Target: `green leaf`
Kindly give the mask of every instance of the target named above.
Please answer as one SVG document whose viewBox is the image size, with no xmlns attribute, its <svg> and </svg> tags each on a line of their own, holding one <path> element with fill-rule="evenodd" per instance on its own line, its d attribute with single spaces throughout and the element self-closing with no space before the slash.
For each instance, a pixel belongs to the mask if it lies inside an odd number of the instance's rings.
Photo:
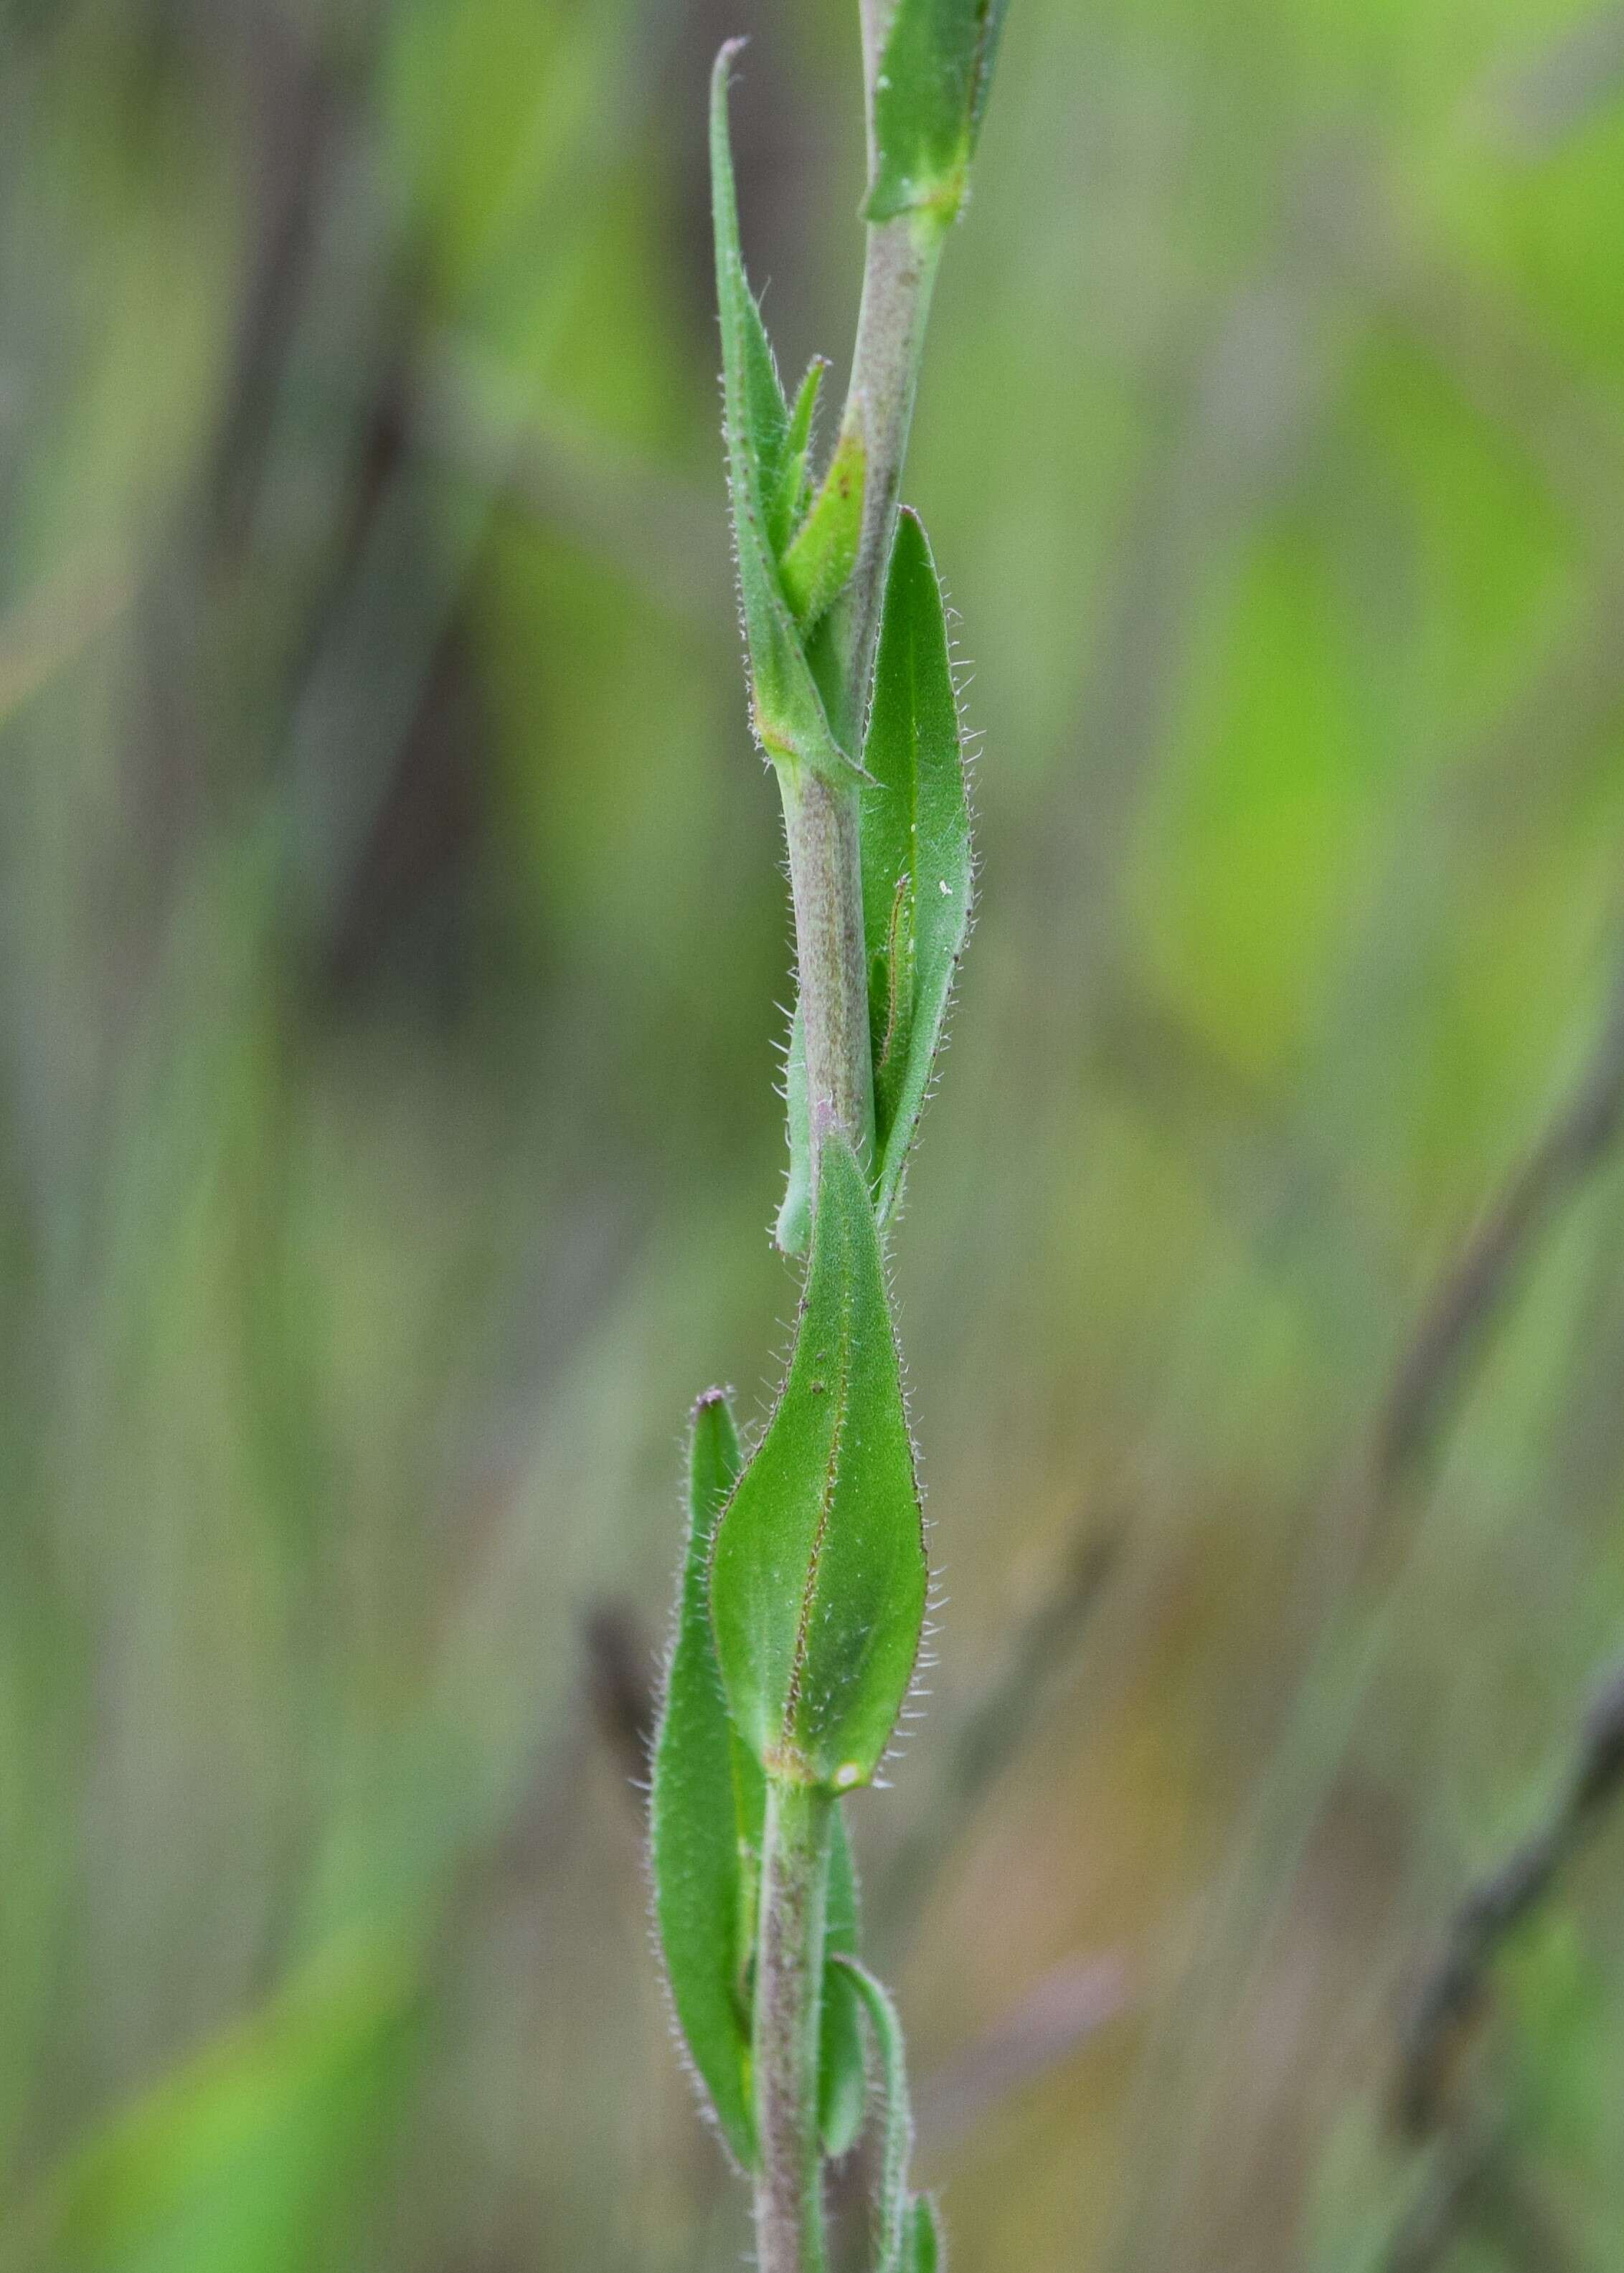
<svg viewBox="0 0 1624 2273">
<path fill-rule="evenodd" d="M 876 2204 L 876 2273 L 904 2273 L 911 2262 L 906 2253 L 915 2236 L 915 2203 L 907 2192 L 908 2168 L 913 2142 L 913 2123 L 907 2085 L 903 2034 L 894 2004 L 881 1983 L 854 1959 L 841 1957 L 833 1962 L 849 1977 L 861 2001 L 879 2051 L 884 2089 L 885 2121 Z"/>
<path fill-rule="evenodd" d="M 816 497 L 781 561 L 781 576 L 785 596 L 799 626 L 805 630 L 820 619 L 851 577 L 856 563 L 861 530 L 867 453 L 861 428 L 854 425 L 843 430 Z"/>
<path fill-rule="evenodd" d="M 711 1389 L 693 1409 L 688 1470 L 689 1522 L 665 1706 L 653 1756 L 650 1823 L 656 1914 L 675 2012 L 692 2061 L 730 2148 L 747 2169 L 755 2158 L 749 2089 L 750 2022 L 747 1985 L 754 1930 L 755 1889 L 765 1788 L 756 1759 L 736 1740 L 727 1716 L 712 1641 L 708 1596 L 709 1561 L 717 1518 L 739 1473 L 741 1453 L 725 1392 Z"/>
<path fill-rule="evenodd" d="M 768 502 L 769 536 L 775 557 L 782 558 L 793 532 L 805 514 L 809 501 L 808 455 L 823 376 L 829 367 L 826 357 L 816 355 L 808 367 L 789 416 L 789 424 L 778 483 Z"/>
<path fill-rule="evenodd" d="M 759 1765 L 734 1735 L 726 1712 L 711 1632 L 708 1597 L 709 1558 L 715 1520 L 740 1471 L 740 1443 L 725 1393 L 712 1389 L 694 1408 L 689 1459 L 689 1528 L 665 1706 L 654 1754 L 651 1817 L 657 1914 L 674 2003 L 688 2050 L 731 2149 L 747 2168 L 754 2159 L 750 2091 L 750 1983 L 765 1785 Z M 861 2123 L 867 2089 L 860 2012 L 848 1979 L 826 1977 L 820 2066 L 821 2122 L 828 2154 L 847 2152 Z M 844 1822 L 837 1812 L 830 1868 L 826 1944 L 829 1954 L 855 1954 L 858 1939 L 857 1886 Z"/>
<path fill-rule="evenodd" d="M 933 2206 L 926 2196 L 915 2196 L 909 2206 L 901 2263 L 903 2273 L 937 2273 L 943 2260 L 941 2239 Z"/>
<path fill-rule="evenodd" d="M 711 1609 L 719 1662 L 734 1725 L 770 1774 L 843 1791 L 870 1781 L 883 1754 L 913 1674 L 928 1580 L 920 1506 L 878 1235 L 863 1174 L 846 1139 L 831 1135 L 823 1144 L 809 1262 L 790 1369 L 775 1412 L 718 1524 L 711 1566 Z"/>
<path fill-rule="evenodd" d="M 875 1063 L 876 1208 L 882 1224 L 890 1219 L 899 1197 L 908 1153 L 924 1106 L 970 917 L 973 881 L 969 818 L 959 725 L 940 587 L 926 536 L 915 514 L 900 514 L 887 579 L 864 763 L 871 780 L 862 793 L 861 831 L 865 939 L 870 969 L 870 1017 Z"/>
<path fill-rule="evenodd" d="M 805 1250 L 810 1230 L 811 1186 L 810 1133 L 803 1016 L 797 1001 L 786 1056 L 785 1092 L 790 1159 L 786 1190 L 775 1227 L 775 1242 L 785 1254 L 801 1254 Z"/>
<path fill-rule="evenodd" d="M 728 41 L 718 54 L 713 73 L 710 121 L 713 207 L 719 316 L 724 345 L 724 380 L 730 428 L 741 443 L 763 498 L 772 496 L 778 489 L 788 447 L 791 417 L 769 338 L 744 269 L 726 115 L 728 69 L 742 41 Z"/>
<path fill-rule="evenodd" d="M 850 2150 L 863 2126 L 868 2090 L 861 2001 L 848 1972 L 835 1960 L 856 1957 L 859 1936 L 856 1879 L 843 1817 L 837 1806 L 827 1894 L 823 1996 L 820 2035 L 820 2130 L 824 2154 L 838 2160 Z"/>
<path fill-rule="evenodd" d="M 876 161 L 862 217 L 876 223 L 908 213 L 929 214 L 943 227 L 951 222 L 963 202 L 1004 18 L 1005 0 L 898 0 L 876 79 L 874 104 Z"/>
<path fill-rule="evenodd" d="M 740 593 L 748 659 L 754 730 L 763 751 L 776 763 L 804 763 L 831 780 L 859 778 L 850 759 L 838 746 L 780 584 L 771 539 L 768 499 L 778 509 L 784 492 L 792 425 L 764 329 L 744 270 L 727 119 L 728 70 L 740 42 L 732 41 L 719 51 L 711 80 L 710 135 L 716 269 L 722 341 L 726 441 Z"/>
</svg>

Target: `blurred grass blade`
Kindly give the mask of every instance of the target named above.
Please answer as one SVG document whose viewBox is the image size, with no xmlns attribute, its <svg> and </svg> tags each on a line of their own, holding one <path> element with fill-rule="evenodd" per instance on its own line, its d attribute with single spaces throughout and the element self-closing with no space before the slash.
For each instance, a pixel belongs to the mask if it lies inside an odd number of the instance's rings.
<svg viewBox="0 0 1624 2273">
<path fill-rule="evenodd" d="M 807 1281 L 789 1371 L 774 1414 L 718 1527 L 711 1572 L 711 1602 L 718 1657 L 735 1726 L 770 1774 L 841 1791 L 869 1782 L 884 1752 L 913 1673 L 923 1611 L 927 1577 L 921 1513 L 878 1235 L 863 1174 L 845 1137 L 832 1133 L 823 1145 Z"/>
<path fill-rule="evenodd" d="M 849 2151 L 862 2128 L 868 2089 L 861 2003 L 848 1970 L 835 1960 L 856 1957 L 859 1943 L 858 1896 L 853 1864 L 842 1813 L 837 1806 L 827 1892 L 824 1992 L 820 2027 L 819 2124 L 824 2154 L 836 2160 Z"/>
<path fill-rule="evenodd" d="M 901 513 L 889 570 L 864 763 L 872 779 L 861 799 L 861 861 L 875 1069 L 878 1214 L 883 1223 L 895 1209 L 944 1024 L 957 964 L 966 938 L 972 895 L 972 854 L 960 731 L 940 587 L 927 539 L 915 514 Z"/>
<path fill-rule="evenodd" d="M 876 161 L 863 213 L 868 222 L 885 221 L 909 212 L 929 214 L 943 227 L 951 222 L 963 202 L 1003 22 L 1005 0 L 898 0 L 876 79 L 874 104 Z"/>
<path fill-rule="evenodd" d="M 749 2019 L 745 1980 L 754 1928 L 754 1857 L 758 1854 L 764 1793 L 759 1766 L 735 1739 L 724 1704 L 712 1642 L 708 1597 L 709 1561 L 715 1524 L 741 1467 L 740 1442 L 726 1394 L 712 1389 L 699 1400 L 693 1414 L 688 1469 L 688 1528 L 673 1653 L 653 1761 L 650 1829 L 657 1919 L 675 2011 L 689 2055 L 730 2148 L 747 2169 L 755 2158 L 749 2093 Z"/>
<path fill-rule="evenodd" d="M 861 1999 L 878 2048 L 884 2090 L 884 2127 L 876 2207 L 876 2273 L 902 2273 L 910 2262 L 907 2250 L 914 2231 L 914 2205 L 906 2190 L 913 2142 L 913 2121 L 907 2086 L 904 2038 L 894 2003 L 879 1981 L 855 1960 L 843 1957 L 833 1962 L 847 1976 Z"/>
<path fill-rule="evenodd" d="M 780 496 L 791 423 L 763 326 L 744 271 L 727 120 L 728 69 L 741 42 L 732 41 L 721 49 L 713 71 L 710 108 L 710 148 L 718 296 L 722 334 L 726 439 L 737 569 L 748 660 L 754 731 L 772 761 L 806 764 L 831 779 L 853 779 L 857 770 L 836 741 L 783 591 L 771 541 L 767 500 Z"/>
<path fill-rule="evenodd" d="M 98 2128 L 48 2180 L 33 2203 L 8 2209 L 3 2254 L 9 2273 L 288 2273 L 288 2269 L 348 2262 L 358 2211 L 378 2181 L 377 2151 L 396 2111 L 396 2092 L 415 2073 L 405 2052 L 421 1993 L 410 1952 L 385 1939 L 367 1938 L 324 1952 L 251 2019 L 204 2045 Z"/>
</svg>

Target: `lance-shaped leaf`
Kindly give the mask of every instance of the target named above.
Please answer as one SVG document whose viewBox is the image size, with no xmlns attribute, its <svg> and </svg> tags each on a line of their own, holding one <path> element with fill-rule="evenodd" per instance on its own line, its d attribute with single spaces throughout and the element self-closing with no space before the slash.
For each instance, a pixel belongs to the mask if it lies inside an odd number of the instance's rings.
<svg viewBox="0 0 1624 2273">
<path fill-rule="evenodd" d="M 688 1475 L 689 1523 L 665 1707 L 654 1752 L 650 1814 L 657 1916 L 676 2012 L 691 2059 L 733 2154 L 747 2168 L 755 2161 L 750 2091 L 750 1967 L 754 1944 L 765 1785 L 760 1765 L 735 1737 L 726 1714 L 709 1616 L 709 1559 L 716 1519 L 741 1465 L 739 1440 L 725 1393 L 713 1389 L 697 1402 L 692 1421 Z M 826 1974 L 820 2060 L 820 2110 L 826 2152 L 843 2155 L 861 2128 L 867 2085 L 860 2011 L 848 1978 Z M 830 1958 L 854 1955 L 858 1943 L 857 1885 L 843 1819 L 837 1812 L 830 1864 L 826 1947 Z"/>
<path fill-rule="evenodd" d="M 915 514 L 900 514 L 887 581 L 864 761 L 872 780 L 862 794 L 861 833 L 865 938 L 868 956 L 876 1128 L 876 1205 L 881 1222 L 889 1219 L 899 1197 L 906 1159 L 923 1107 L 970 917 L 973 866 L 960 731 L 941 591 L 928 542 Z"/>
<path fill-rule="evenodd" d="M 876 1977 L 854 1960 L 841 1958 L 835 1962 L 847 1976 L 861 2001 L 878 2048 L 884 2094 L 884 2125 L 876 2201 L 875 2273 L 910 2273 L 910 2247 L 917 2238 L 915 2204 L 907 2189 L 908 2169 L 913 2143 L 913 2122 L 906 2080 L 905 2047 L 899 2020 L 891 1997 Z"/>
<path fill-rule="evenodd" d="M 820 2025 L 820 2131 L 824 2154 L 836 2160 L 850 2150 L 863 2126 L 868 2090 L 861 2000 L 842 1959 L 855 1959 L 859 1939 L 858 1902 L 855 1875 L 842 1816 L 837 1806 L 828 1882 L 823 1998 Z"/>
<path fill-rule="evenodd" d="M 1004 10 L 1004 0 L 898 0 L 876 78 L 874 104 L 876 161 L 863 218 L 876 223 L 911 212 L 929 214 L 944 227 L 961 207 L 987 95 Z"/>
<path fill-rule="evenodd" d="M 712 1389 L 694 1407 L 688 1467 L 688 1527 L 665 1707 L 653 1755 L 650 1822 L 656 1912 L 675 2011 L 689 2054 L 730 2148 L 745 2168 L 756 2159 L 749 2091 L 749 2011 L 747 1985 L 765 1789 L 757 1763 L 735 1738 L 726 1710 L 711 1635 L 708 1595 L 709 1561 L 716 1520 L 740 1470 L 740 1443 L 725 1393 Z"/>
<path fill-rule="evenodd" d="M 739 586 L 747 644 L 755 731 L 763 750 L 775 763 L 805 763 L 831 780 L 856 778 L 851 759 L 838 748 L 781 585 L 772 540 L 772 521 L 783 515 L 791 422 L 756 303 L 749 289 L 742 259 L 727 115 L 729 64 L 741 42 L 724 45 L 713 71 L 710 105 L 710 143 L 716 270 L 722 341 L 726 439 Z"/>
<path fill-rule="evenodd" d="M 912 1676 L 922 1619 L 927 1578 L 920 1504 L 877 1232 L 864 1176 L 845 1137 L 831 1134 L 823 1144 L 807 1279 L 788 1374 L 773 1415 L 718 1524 L 711 1563 L 711 1612 L 722 1674 L 734 1726 L 770 1774 L 838 1791 L 868 1782 L 884 1752 Z"/>
</svg>

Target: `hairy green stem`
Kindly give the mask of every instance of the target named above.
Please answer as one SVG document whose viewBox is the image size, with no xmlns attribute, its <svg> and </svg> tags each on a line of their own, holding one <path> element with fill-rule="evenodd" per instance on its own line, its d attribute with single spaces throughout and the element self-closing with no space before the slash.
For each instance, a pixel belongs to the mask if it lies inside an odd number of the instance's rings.
<svg viewBox="0 0 1624 2273">
<path fill-rule="evenodd" d="M 874 84 L 892 11 L 893 0 L 858 0 L 864 78 L 866 121 L 868 128 L 868 152 L 871 171 L 875 154 L 872 127 L 874 114 Z"/>
<path fill-rule="evenodd" d="M 854 746 L 861 733 L 878 633 L 880 605 L 895 528 L 902 467 L 913 417 L 922 348 L 945 230 L 931 214 L 917 214 L 869 226 L 850 387 L 843 416 L 843 429 L 861 431 L 864 443 L 865 471 L 862 523 L 855 567 L 832 612 L 831 631 L 839 661 L 843 716 L 836 724 Z"/>
<path fill-rule="evenodd" d="M 927 214 L 870 225 L 867 231 L 863 284 L 843 429 L 861 427 L 867 449 L 864 510 L 858 559 L 853 577 L 837 605 L 833 629 L 849 714 L 839 724 L 860 734 L 877 638 L 879 606 L 896 517 L 901 470 L 912 421 L 925 331 L 945 231 L 936 218 Z M 895 0 L 859 0 L 864 87 L 866 146 L 870 179 L 876 170 L 876 91 Z"/>
<path fill-rule="evenodd" d="M 832 1800 L 818 1792 L 771 1782 L 763 1845 L 753 2023 L 756 2114 L 759 2157 L 755 2202 L 757 2262 L 762 2273 L 823 2273 L 824 2261 L 818 2101 L 818 2033 Z M 861 301 L 842 431 L 861 433 L 865 469 L 862 521 L 854 573 L 832 609 L 829 629 L 836 671 L 831 718 L 841 744 L 855 756 L 866 719 L 883 592 L 928 316 L 944 231 L 933 215 L 913 215 L 868 227 Z M 798 974 L 806 1057 L 814 1189 L 823 1137 L 838 1129 L 866 1162 L 873 1148 L 873 1081 L 860 855 L 858 790 L 832 784 L 806 767 L 780 771 L 795 920 Z M 868 153 L 874 161 L 874 95 L 890 0 L 861 0 Z"/>
<path fill-rule="evenodd" d="M 895 531 L 901 476 L 935 279 L 946 232 L 936 216 L 923 213 L 868 227 L 862 291 L 842 432 L 861 435 L 864 466 L 862 520 L 853 574 L 832 607 L 828 630 L 836 669 L 826 692 L 836 736 L 853 756 L 860 747 L 868 708 L 886 570 Z M 857 792 L 785 768 L 781 778 L 795 917 L 800 995 L 805 1033 L 814 1188 L 822 1137 L 831 1127 L 840 1128 L 866 1162 L 873 1136 L 873 1084 L 859 852 Z M 861 0 L 866 120 L 871 169 L 874 159 L 875 84 L 891 12 L 890 0 Z"/>
<path fill-rule="evenodd" d="M 862 911 L 857 791 L 832 785 L 806 767 L 783 776 L 782 791 L 795 921 L 800 998 L 802 1012 L 814 1181 L 823 1139 L 831 1129 L 843 1133 L 865 1163 L 871 1150 L 874 1120 L 872 1065 Z"/>
<path fill-rule="evenodd" d="M 842 424 L 862 433 L 865 461 L 862 521 L 854 572 L 831 613 L 830 634 L 837 667 L 836 683 L 829 691 L 834 731 L 848 751 L 857 751 L 866 717 L 885 576 L 895 530 L 901 473 L 943 230 L 934 218 L 915 216 L 870 227 L 851 386 Z M 794 907 L 800 993 L 805 1038 L 814 1187 L 823 1136 L 838 1128 L 867 1162 L 873 1136 L 873 1084 L 859 850 L 857 790 L 835 787 L 805 768 L 780 773 Z"/>
<path fill-rule="evenodd" d="M 818 2059 L 828 1873 L 836 1801 L 820 1789 L 770 1778 L 763 1842 L 760 1919 L 754 2001 L 753 2060 L 759 2164 L 754 2186 L 758 2273 L 823 2273 L 825 2262 L 818 2115 Z"/>
</svg>

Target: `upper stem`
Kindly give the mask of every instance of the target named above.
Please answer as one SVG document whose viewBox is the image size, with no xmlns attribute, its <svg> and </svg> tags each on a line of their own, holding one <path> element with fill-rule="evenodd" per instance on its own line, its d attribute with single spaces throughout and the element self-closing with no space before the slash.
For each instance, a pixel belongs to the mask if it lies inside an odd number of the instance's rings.
<svg viewBox="0 0 1624 2273">
<path fill-rule="evenodd" d="M 874 175 L 876 154 L 876 84 L 895 0 L 858 0 L 863 71 L 866 150 L 869 176 Z"/>
<path fill-rule="evenodd" d="M 827 634 L 836 668 L 829 692 L 834 731 L 853 754 L 860 748 L 866 717 L 887 566 L 894 534 L 902 464 L 913 414 L 923 340 L 944 232 L 933 217 L 908 216 L 869 227 L 852 377 L 842 425 L 863 435 L 865 466 L 862 521 L 853 574 L 831 611 Z M 858 792 L 786 768 L 782 780 L 793 893 L 810 1114 L 811 1171 L 815 1188 L 823 1136 L 838 1128 L 866 1163 L 873 1137 L 873 1076 L 861 898 Z"/>
<path fill-rule="evenodd" d="M 753 2054 L 759 2163 L 754 2187 L 758 2273 L 824 2273 L 821 2155 L 818 2125 L 818 2065 L 828 1868 L 836 1801 L 816 1789 L 769 1777 L 763 1841 L 761 1902 L 753 2020 Z"/>
<path fill-rule="evenodd" d="M 896 521 L 902 468 L 914 412 L 923 341 L 945 231 L 935 216 L 917 214 L 868 226 L 858 326 L 843 426 L 861 431 L 865 450 L 863 513 L 857 558 L 850 580 L 831 611 L 831 633 L 839 663 L 842 716 L 837 729 L 849 735 L 854 754 L 865 721 L 885 578 Z"/>
</svg>

